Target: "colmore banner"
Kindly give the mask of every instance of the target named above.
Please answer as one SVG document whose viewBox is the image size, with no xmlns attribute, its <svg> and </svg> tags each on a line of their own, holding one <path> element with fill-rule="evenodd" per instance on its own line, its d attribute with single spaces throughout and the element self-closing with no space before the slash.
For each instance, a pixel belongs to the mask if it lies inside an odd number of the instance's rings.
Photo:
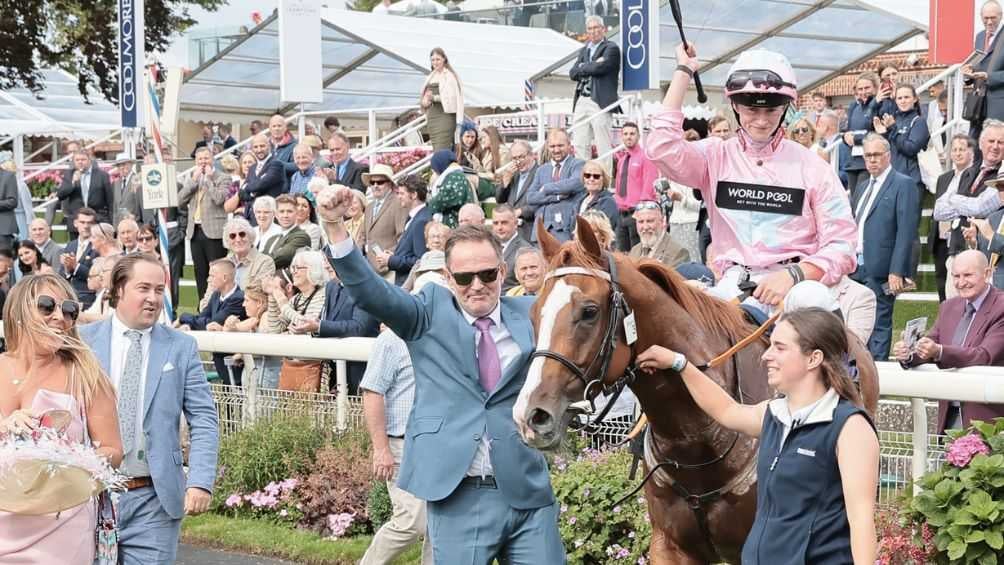
<svg viewBox="0 0 1004 565">
<path fill-rule="evenodd" d="M 144 27 L 144 7 L 143 0 L 118 0 L 118 35 L 119 57 L 118 73 L 119 85 L 119 99 L 121 127 L 126 128 L 140 127 L 145 123 L 141 96 L 144 88 L 143 81 L 143 74 L 145 62 Z"/>
<path fill-rule="evenodd" d="M 660 80 L 660 15 L 659 0 L 622 0 L 620 22 L 622 65 L 622 90 L 626 92 L 659 88 Z"/>
</svg>

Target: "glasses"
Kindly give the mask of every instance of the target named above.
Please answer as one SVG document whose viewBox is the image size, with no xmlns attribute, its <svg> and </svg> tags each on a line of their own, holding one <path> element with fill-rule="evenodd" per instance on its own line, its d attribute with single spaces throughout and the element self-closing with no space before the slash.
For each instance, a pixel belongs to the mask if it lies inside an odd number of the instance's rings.
<svg viewBox="0 0 1004 565">
<path fill-rule="evenodd" d="M 726 86 L 727 90 L 737 90 L 742 88 L 748 83 L 752 81 L 753 85 L 758 88 L 762 88 L 766 87 L 776 89 L 781 89 L 782 87 L 797 88 L 794 84 L 785 81 L 777 74 L 772 71 L 766 70 L 749 70 L 735 72 L 727 79 Z"/>
<path fill-rule="evenodd" d="M 511 155 L 511 159 L 514 161 L 520 161 L 524 160 L 529 156 L 526 154 L 523 154 L 519 155 Z"/>
<path fill-rule="evenodd" d="M 47 318 L 52 315 L 56 308 L 57 304 L 56 300 L 52 297 L 47 295 L 40 295 L 37 300 L 37 309 L 42 316 Z M 80 305 L 75 301 L 67 299 L 62 301 L 59 305 L 64 318 L 72 321 L 76 321 L 80 312 Z"/>
<path fill-rule="evenodd" d="M 597 180 L 601 180 L 604 176 L 600 173 L 582 173 L 583 179 L 585 180 L 592 179 Z"/>
<path fill-rule="evenodd" d="M 642 201 L 635 205 L 635 211 L 642 210 L 660 210 L 661 206 L 657 202 L 651 201 L 645 200 L 647 201 Z"/>
<path fill-rule="evenodd" d="M 230 240 L 234 240 L 238 238 L 245 238 L 248 236 L 247 232 L 242 231 L 240 232 L 234 232 L 229 234 L 229 238 Z"/>
<path fill-rule="evenodd" d="M 141 236 L 136 239 L 140 242 L 141 242 L 145 243 L 153 241 L 155 238 L 152 236 Z"/>
<path fill-rule="evenodd" d="M 461 272 L 451 273 L 452 277 L 459 286 L 468 286 L 472 283 L 475 276 L 484 284 L 494 283 L 498 277 L 500 266 L 476 272 Z"/>
<path fill-rule="evenodd" d="M 291 273 L 295 273 L 301 270 L 306 270 L 307 268 L 306 266 L 300 265 L 290 265 L 289 270 Z"/>
<path fill-rule="evenodd" d="M 806 127 L 798 127 L 800 128 L 795 128 L 790 131 L 795 134 L 803 134 L 808 133 L 811 131 Z"/>
<path fill-rule="evenodd" d="M 373 186 L 381 186 L 387 184 L 391 182 L 389 179 L 371 179 L 370 185 Z"/>
<path fill-rule="evenodd" d="M 877 153 L 866 153 L 863 155 L 864 159 L 874 160 L 882 158 L 883 156 L 887 154 L 887 152 L 879 152 Z"/>
</svg>

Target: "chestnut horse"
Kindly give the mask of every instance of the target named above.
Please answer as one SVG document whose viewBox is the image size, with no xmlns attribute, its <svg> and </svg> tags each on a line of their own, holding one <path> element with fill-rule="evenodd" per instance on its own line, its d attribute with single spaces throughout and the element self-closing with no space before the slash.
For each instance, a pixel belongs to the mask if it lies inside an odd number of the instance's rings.
<svg viewBox="0 0 1004 565">
<path fill-rule="evenodd" d="M 603 253 L 589 224 L 577 219 L 578 241 L 561 244 L 538 225 L 538 240 L 552 268 L 531 312 L 538 343 L 526 380 L 514 408 L 514 418 L 527 444 L 544 450 L 558 447 L 574 414 L 573 403 L 582 400 L 587 388 L 594 397 L 598 385 L 628 382 L 650 423 L 645 439 L 646 468 L 656 470 L 644 487 L 653 531 L 650 553 L 653 564 L 738 563 L 745 538 L 753 522 L 756 504 L 756 440 L 721 427 L 696 405 L 679 376 L 668 370 L 632 377 L 634 357 L 652 345 L 662 345 L 682 353 L 695 364 L 704 364 L 756 330 L 735 305 L 716 299 L 688 285 L 678 274 L 656 262 Z M 761 338 L 735 354 L 728 362 L 705 372 L 741 403 L 756 403 L 773 397 L 760 358 L 768 344 Z M 869 411 L 874 415 L 878 397 L 877 371 L 859 340 L 855 339 L 861 375 L 862 394 Z M 637 340 L 628 345 L 623 320 L 630 310 L 634 314 Z"/>
</svg>

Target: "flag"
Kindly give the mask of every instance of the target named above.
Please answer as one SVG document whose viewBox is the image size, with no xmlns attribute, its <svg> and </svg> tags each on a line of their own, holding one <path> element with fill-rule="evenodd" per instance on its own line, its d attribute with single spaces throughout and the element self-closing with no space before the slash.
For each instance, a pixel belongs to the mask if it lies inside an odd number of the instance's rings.
<svg viewBox="0 0 1004 565">
<path fill-rule="evenodd" d="M 524 101 L 527 103 L 523 106 L 525 110 L 530 110 L 532 106 L 530 103 L 535 100 L 535 85 L 533 81 L 529 79 L 526 79 L 523 84 L 523 89 Z"/>
</svg>

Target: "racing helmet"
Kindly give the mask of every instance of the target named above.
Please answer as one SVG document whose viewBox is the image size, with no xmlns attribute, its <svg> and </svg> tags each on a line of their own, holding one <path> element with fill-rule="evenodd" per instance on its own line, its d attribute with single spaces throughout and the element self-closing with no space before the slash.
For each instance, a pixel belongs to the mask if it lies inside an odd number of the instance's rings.
<svg viewBox="0 0 1004 565">
<path fill-rule="evenodd" d="M 764 49 L 752 49 L 742 53 L 730 69 L 726 80 L 725 89 L 725 96 L 734 102 L 755 107 L 776 107 L 797 101 L 797 83 L 794 71 L 784 55 Z"/>
</svg>

